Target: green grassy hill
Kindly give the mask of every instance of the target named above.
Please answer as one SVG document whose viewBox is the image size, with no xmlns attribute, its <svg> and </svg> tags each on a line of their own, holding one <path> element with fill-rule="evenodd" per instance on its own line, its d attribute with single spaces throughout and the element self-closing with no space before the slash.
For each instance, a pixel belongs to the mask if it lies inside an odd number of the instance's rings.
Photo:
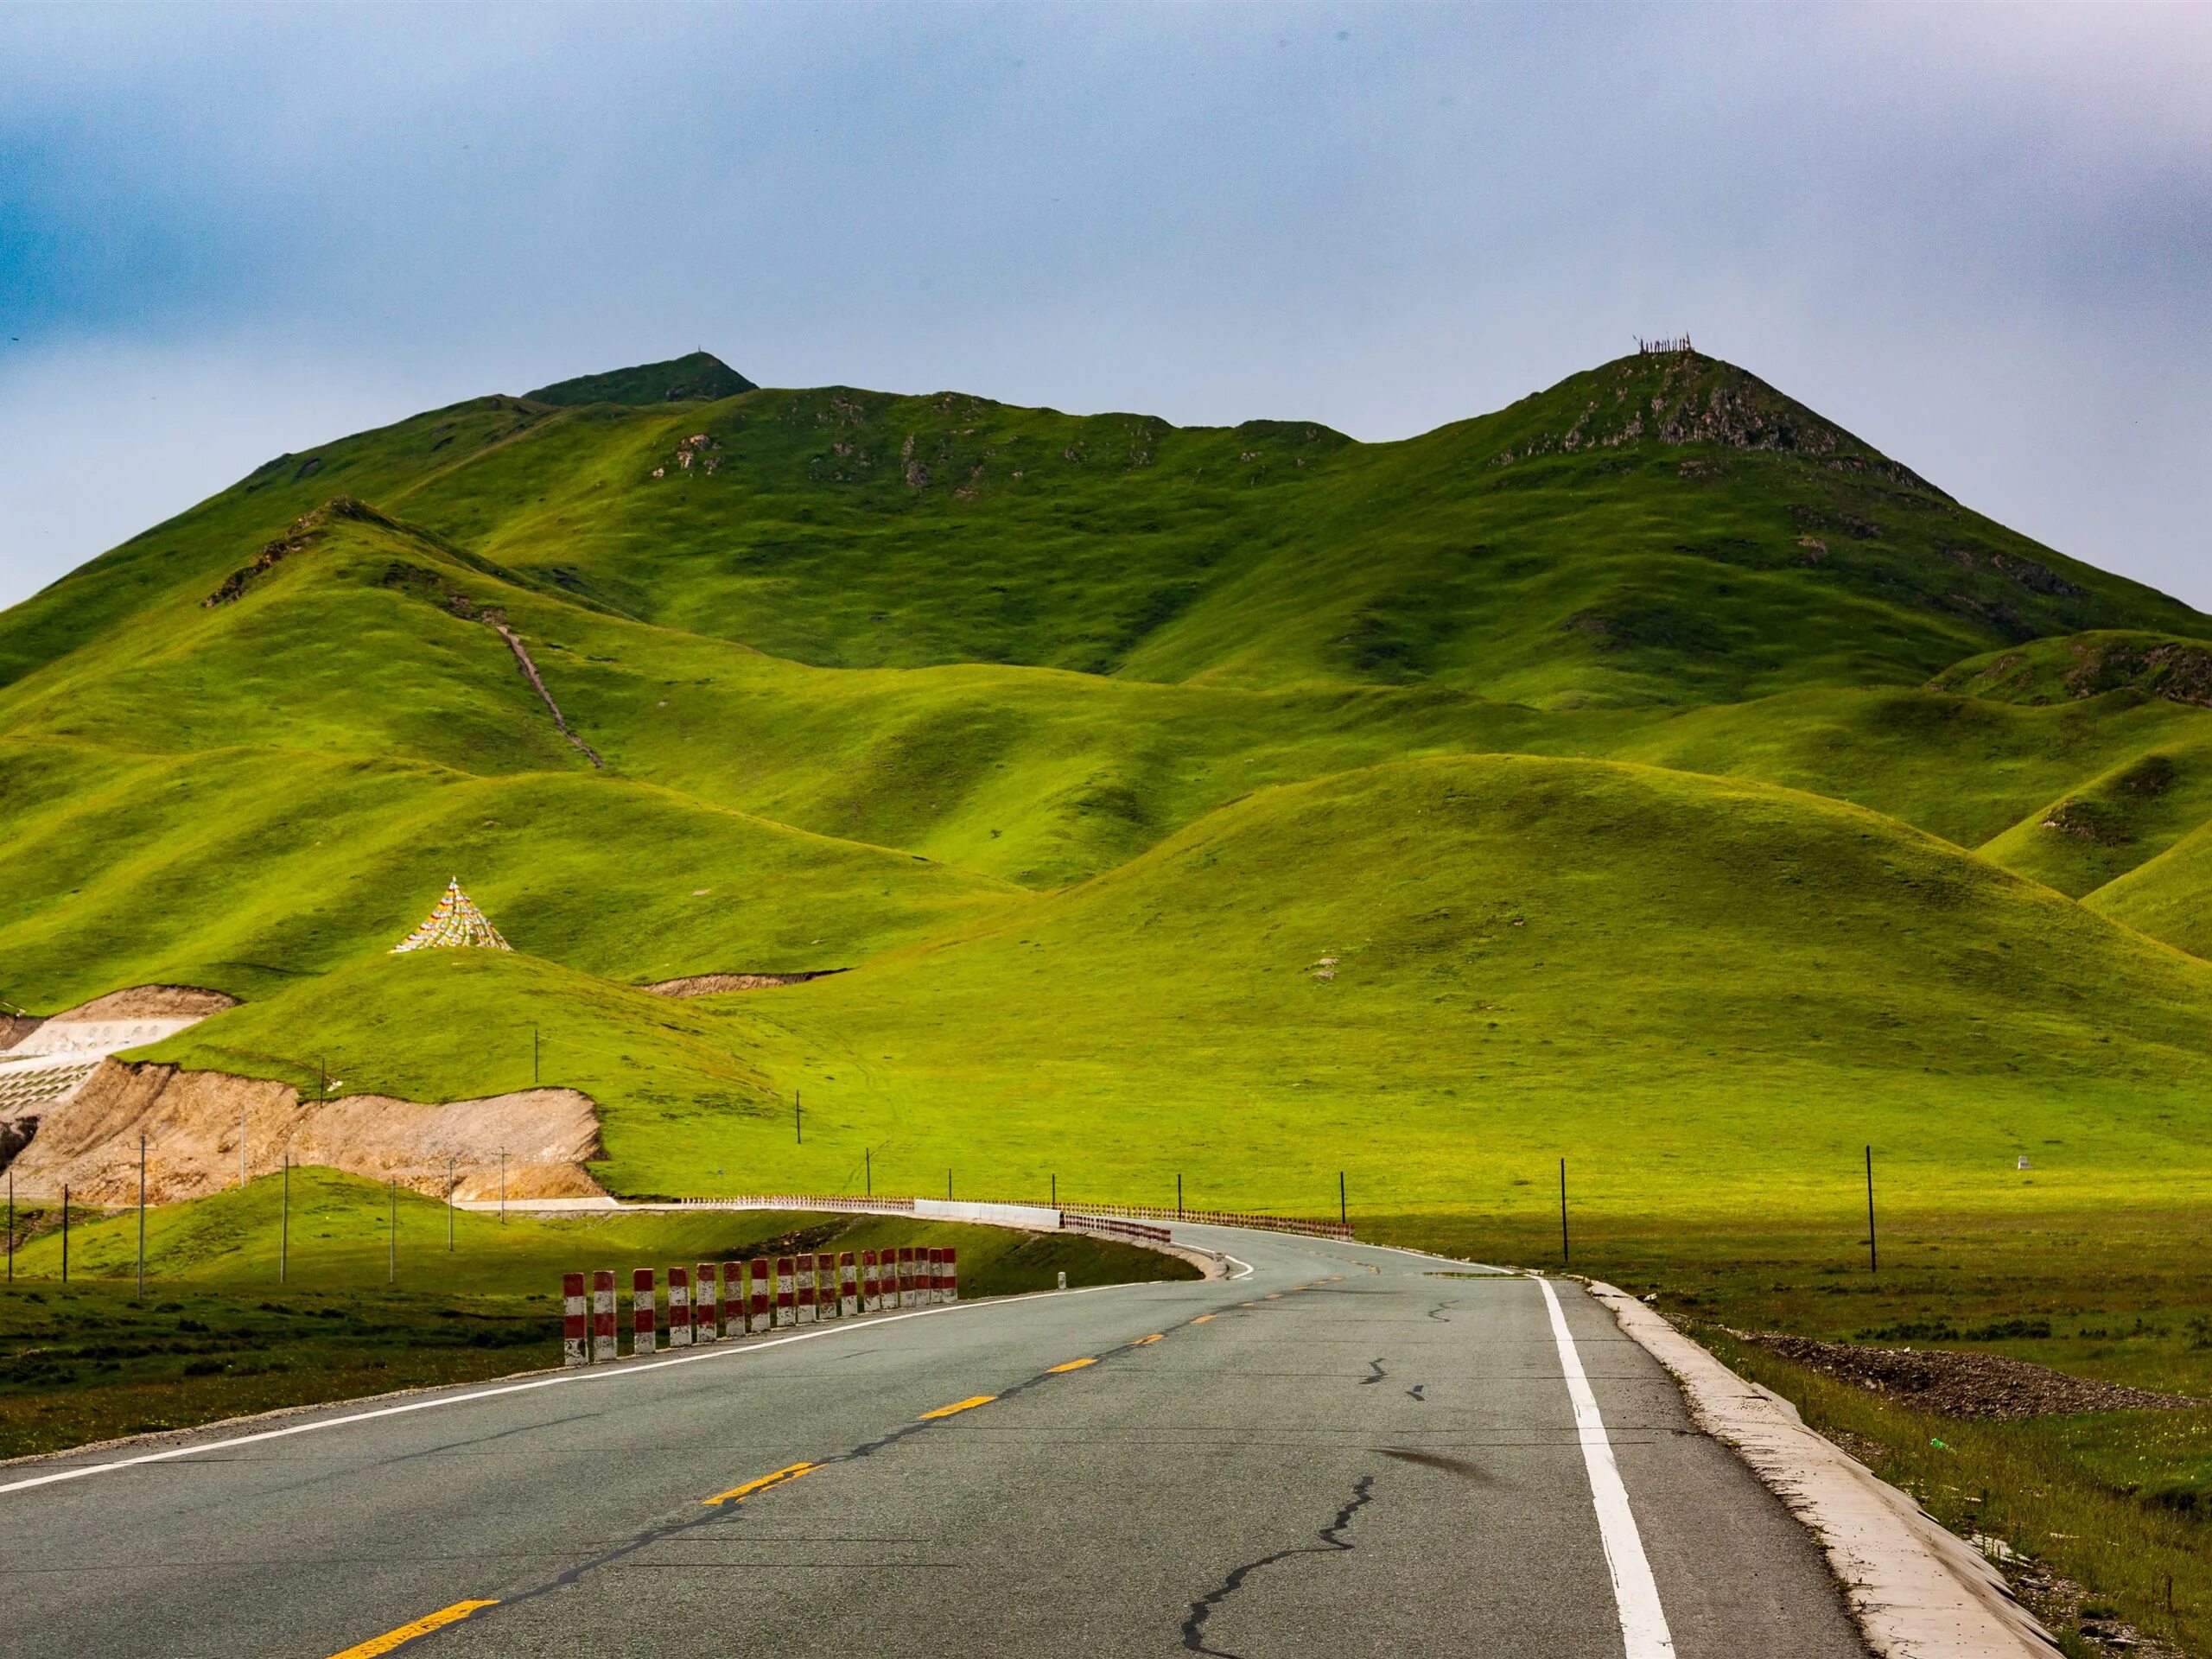
<svg viewBox="0 0 2212 1659">
<path fill-rule="evenodd" d="M 1932 1181 L 1993 1179 L 2030 1141 L 2071 1146 L 2069 1180 L 2203 1168 L 2206 1116 L 2187 1099 L 2206 1036 L 2194 918 L 2212 869 L 2192 851 L 2212 805 L 2192 652 L 2212 618 L 2017 537 L 1738 368 L 1677 353 L 1605 364 L 1493 415 L 1376 446 L 1294 421 L 1217 429 L 843 389 L 766 391 L 702 355 L 464 404 L 283 457 L 0 617 L 0 999 L 47 1011 L 133 982 L 207 983 L 247 1000 L 163 1051 L 194 1065 L 304 1079 L 321 1058 L 352 1087 L 451 1099 L 517 1086 L 515 1032 L 538 1026 L 553 1075 L 601 1102 L 612 1186 L 640 1192 L 854 1183 L 869 1147 L 893 1185 L 1031 1192 L 1054 1173 L 1100 1196 L 1159 1196 L 1179 1168 L 1217 1198 L 1316 1207 L 1338 1166 L 1421 1208 L 1524 1179 L 1548 1147 L 1652 1179 L 1670 1203 L 1811 1181 L 1870 1135 L 1920 1147 Z M 520 954 L 391 959 L 384 953 L 458 874 Z M 677 1005 L 636 987 L 692 973 L 852 969 L 801 988 Z M 804 1153 L 780 1137 L 792 1089 L 819 1115 Z"/>
</svg>

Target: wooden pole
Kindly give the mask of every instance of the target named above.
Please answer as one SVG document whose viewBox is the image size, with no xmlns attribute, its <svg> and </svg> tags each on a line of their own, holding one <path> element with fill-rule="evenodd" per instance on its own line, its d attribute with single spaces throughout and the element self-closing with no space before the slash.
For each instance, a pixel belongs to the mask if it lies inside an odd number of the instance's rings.
<svg viewBox="0 0 2212 1659">
<path fill-rule="evenodd" d="M 142 1134 L 140 1151 L 137 1209 L 137 1298 L 143 1301 L 145 1285 L 145 1230 L 147 1152 L 147 1137 Z"/>
<path fill-rule="evenodd" d="M 1562 1157 L 1559 1161 L 1560 1189 L 1560 1205 L 1563 1268 L 1571 1263 L 1567 1192 L 1567 1160 Z"/>
<path fill-rule="evenodd" d="M 1869 1144 L 1866 1149 L 1866 1176 L 1869 1236 L 1868 1239 L 1870 1274 L 1878 1273 L 1878 1262 L 1874 1192 L 1872 1168 L 1872 1149 Z"/>
</svg>

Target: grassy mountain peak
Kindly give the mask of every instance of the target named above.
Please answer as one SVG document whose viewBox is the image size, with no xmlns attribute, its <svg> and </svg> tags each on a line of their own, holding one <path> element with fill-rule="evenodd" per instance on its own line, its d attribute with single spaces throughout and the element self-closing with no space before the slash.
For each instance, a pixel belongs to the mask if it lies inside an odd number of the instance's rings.
<svg viewBox="0 0 2212 1659">
<path fill-rule="evenodd" d="M 593 404 L 651 405 L 671 402 L 715 401 L 756 390 L 754 384 L 704 350 L 698 350 L 674 359 L 569 378 L 526 393 L 529 401 L 568 407 Z"/>
</svg>

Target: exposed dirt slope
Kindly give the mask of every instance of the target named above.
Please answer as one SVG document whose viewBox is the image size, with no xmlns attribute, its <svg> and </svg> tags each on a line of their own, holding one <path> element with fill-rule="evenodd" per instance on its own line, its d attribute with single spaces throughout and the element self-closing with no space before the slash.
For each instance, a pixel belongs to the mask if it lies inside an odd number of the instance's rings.
<svg viewBox="0 0 2212 1659">
<path fill-rule="evenodd" d="M 690 997 L 759 989 L 807 982 L 842 969 L 785 973 L 723 973 L 691 976 L 652 983 L 643 988 L 657 995 L 672 997 Z"/>
<path fill-rule="evenodd" d="M 156 1065 L 133 1066 L 109 1058 L 66 1103 L 48 1111 L 13 1168 L 19 1191 L 56 1195 L 66 1182 L 74 1199 L 115 1205 L 136 1198 L 139 1136 L 149 1141 L 148 1198 L 163 1203 L 207 1195 L 238 1181 L 242 1128 L 250 1175 L 267 1173 L 283 1161 L 327 1166 L 375 1179 L 394 1177 L 421 1192 L 442 1195 L 450 1158 L 460 1198 L 498 1197 L 502 1150 L 506 1152 L 506 1190 L 512 1197 L 590 1196 L 601 1191 L 582 1166 L 599 1154 L 597 1110 L 588 1096 L 572 1090 L 546 1088 L 434 1106 L 372 1095 L 304 1102 L 289 1084 Z"/>
</svg>

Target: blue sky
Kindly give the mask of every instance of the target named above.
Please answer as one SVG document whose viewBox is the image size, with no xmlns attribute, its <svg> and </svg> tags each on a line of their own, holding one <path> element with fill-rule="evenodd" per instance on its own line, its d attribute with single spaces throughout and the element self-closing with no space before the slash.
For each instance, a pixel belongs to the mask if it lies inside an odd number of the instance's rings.
<svg viewBox="0 0 2212 1659">
<path fill-rule="evenodd" d="M 2070 553 L 2212 606 L 2212 8 L 1520 5 L 735 6 L 0 8 L 0 605 L 286 450 L 450 401 L 705 346 L 762 383 L 959 390 L 1072 410 L 1135 409 L 1186 423 L 1302 416 L 1379 440 L 1494 408 L 1657 334 L 1688 331 L 2000 518 Z"/>
</svg>

